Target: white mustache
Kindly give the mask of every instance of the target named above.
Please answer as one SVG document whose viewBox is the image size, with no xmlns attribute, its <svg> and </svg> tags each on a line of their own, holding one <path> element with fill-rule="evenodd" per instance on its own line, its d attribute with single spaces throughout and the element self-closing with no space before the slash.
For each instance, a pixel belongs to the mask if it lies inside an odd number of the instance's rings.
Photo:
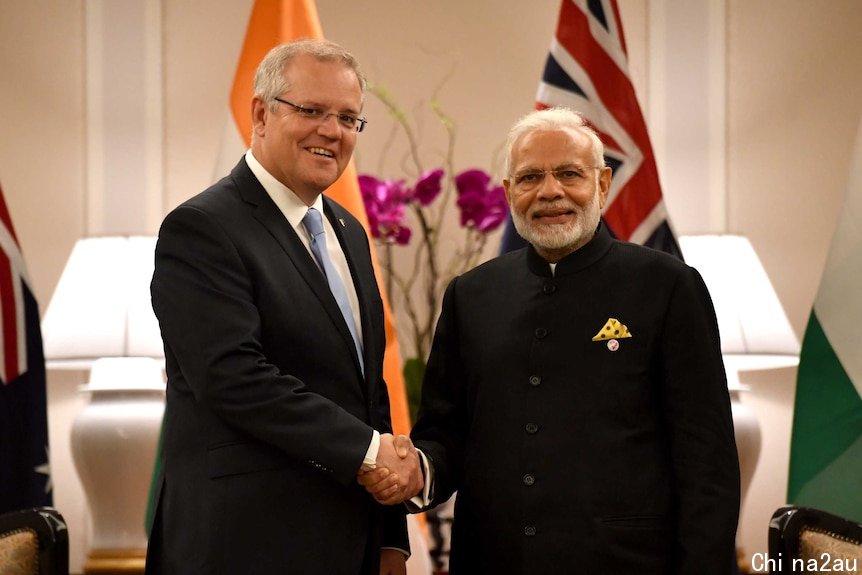
<svg viewBox="0 0 862 575">
<path fill-rule="evenodd" d="M 555 203 L 557 204 L 543 205 L 532 210 L 529 215 L 532 216 L 550 214 L 556 214 L 566 212 L 582 213 L 582 209 L 578 206 L 574 204 L 564 203 Z"/>
</svg>

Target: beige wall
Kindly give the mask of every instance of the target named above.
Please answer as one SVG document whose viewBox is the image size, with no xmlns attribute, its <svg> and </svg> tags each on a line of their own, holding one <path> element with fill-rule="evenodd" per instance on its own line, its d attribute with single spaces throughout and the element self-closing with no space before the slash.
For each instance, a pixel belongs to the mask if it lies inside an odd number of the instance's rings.
<svg viewBox="0 0 862 575">
<path fill-rule="evenodd" d="M 862 3 L 855 0 L 726 0 L 725 7 L 726 74 L 722 75 L 726 102 L 726 231 L 748 235 L 764 262 L 799 338 L 803 334 L 842 198 L 851 146 L 862 111 Z M 458 127 L 456 168 L 493 167 L 493 156 L 510 122 L 531 108 L 548 45 L 556 23 L 558 0 L 537 0 L 528 6 L 514 0 L 443 0 L 433 3 L 372 0 L 365 2 L 316 1 L 325 34 L 354 50 L 371 80 L 386 86 L 406 110 L 417 110 L 429 166 L 445 146 L 441 132 L 421 106 L 444 78 L 448 78 L 437 96 Z M 75 239 L 88 234 L 87 135 L 86 2 L 0 0 L 0 105 L 4 123 L 0 135 L 0 181 L 26 257 L 35 291 L 44 311 Z M 226 100 L 252 0 L 142 0 L 158 6 L 162 62 L 162 188 L 149 190 L 164 212 L 209 184 L 226 114 Z M 766 550 L 766 524 L 773 508 L 783 504 L 795 371 L 787 369 L 748 377 L 754 391 L 744 397 L 763 424 L 763 454 L 741 519 L 740 540 L 747 553 Z M 83 562 L 87 513 L 68 453 L 68 422 L 83 402 L 74 390 L 85 374 L 50 374 L 52 458 L 57 505 L 71 518 L 74 568 Z M 661 43 L 675 30 L 657 28 L 654 14 L 676 0 L 624 0 L 620 4 L 628 38 L 632 75 L 655 138 L 667 138 L 667 124 L 649 116 L 653 95 L 686 87 L 668 85 L 650 66 Z M 397 177 L 400 160 L 395 153 L 382 154 L 392 125 L 379 103 L 370 98 L 366 110 L 371 123 L 357 150 L 358 169 Z M 697 207 L 676 208 L 668 196 L 669 207 L 681 228 L 701 217 Z M 656 150 L 663 174 L 682 167 L 667 162 Z"/>
<path fill-rule="evenodd" d="M 84 99 L 83 24 L 81 2 L 57 2 L 45 0 L 24 3 L 11 0 L 1 0 L 0 5 L 0 105 L 3 127 L 0 131 L 0 183 L 28 264 L 37 299 L 45 306 L 76 238 L 84 232 Z"/>
</svg>

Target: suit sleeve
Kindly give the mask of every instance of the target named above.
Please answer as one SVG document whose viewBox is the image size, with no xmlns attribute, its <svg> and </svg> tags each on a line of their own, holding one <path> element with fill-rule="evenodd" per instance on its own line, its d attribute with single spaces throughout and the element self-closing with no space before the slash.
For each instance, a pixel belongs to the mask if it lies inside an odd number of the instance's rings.
<svg viewBox="0 0 862 575">
<path fill-rule="evenodd" d="M 421 406 L 411 436 L 416 446 L 430 458 L 433 469 L 432 507 L 447 501 L 460 486 L 462 476 L 464 449 L 467 427 L 467 404 L 458 337 L 456 295 L 457 278 L 450 283 L 444 295 L 441 314 L 436 327 L 434 338 L 423 382 Z"/>
<path fill-rule="evenodd" d="M 372 429 L 329 399 L 308 389 L 300 379 L 282 371 L 266 357 L 261 339 L 261 317 L 256 301 L 256 286 L 235 242 L 211 215 L 195 207 L 185 206 L 174 210 L 163 222 L 156 250 L 155 271 L 151 287 L 153 306 L 159 321 L 166 348 L 176 360 L 182 380 L 196 400 L 233 428 L 283 451 L 293 458 L 326 472 L 345 485 L 352 483 L 369 444 Z"/>
<path fill-rule="evenodd" d="M 675 573 L 690 575 L 731 574 L 735 558 L 735 538 L 740 500 L 739 472 L 729 400 L 714 309 L 705 284 L 697 271 L 687 267 L 677 280 L 670 298 L 664 330 L 661 336 L 661 394 L 669 436 L 676 498 L 676 518 Z"/>
</svg>

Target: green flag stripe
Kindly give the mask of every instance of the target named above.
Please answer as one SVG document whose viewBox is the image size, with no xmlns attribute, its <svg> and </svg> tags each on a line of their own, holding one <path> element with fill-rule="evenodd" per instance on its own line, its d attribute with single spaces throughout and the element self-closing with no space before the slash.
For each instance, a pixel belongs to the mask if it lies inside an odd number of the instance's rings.
<svg viewBox="0 0 862 575">
<path fill-rule="evenodd" d="M 862 522 L 862 477 L 860 477 L 860 462 L 862 462 L 862 435 L 836 459 L 804 485 L 792 502 L 797 505 L 818 508 L 857 522 Z"/>
<path fill-rule="evenodd" d="M 811 491 L 811 483 L 831 464 L 855 444 L 862 434 L 862 400 L 831 346 L 823 331 L 815 311 L 811 315 L 805 334 L 798 374 L 791 444 L 790 468 L 788 487 L 788 502 L 796 503 L 802 490 Z M 842 509 L 832 511 L 842 515 Z"/>
</svg>

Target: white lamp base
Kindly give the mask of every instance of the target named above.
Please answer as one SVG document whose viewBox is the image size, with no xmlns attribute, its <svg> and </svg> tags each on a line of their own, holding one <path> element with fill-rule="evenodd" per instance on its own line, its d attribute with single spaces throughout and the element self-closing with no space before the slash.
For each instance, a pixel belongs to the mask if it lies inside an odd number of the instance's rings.
<svg viewBox="0 0 862 575">
<path fill-rule="evenodd" d="M 739 395 L 742 390 L 730 390 L 731 405 L 733 422 L 740 468 L 741 494 L 741 502 L 744 500 L 756 469 L 761 447 L 761 432 L 759 423 L 753 411 L 746 405 L 740 401 Z"/>
<path fill-rule="evenodd" d="M 89 504 L 91 515 L 91 528 L 90 552 L 83 571 L 87 574 L 143 573 L 146 546 L 145 519 L 147 500 L 164 409 L 164 382 L 161 365 L 156 360 L 148 358 L 106 358 L 94 361 L 89 385 L 82 386 L 82 391 L 91 393 L 90 402 L 78 415 L 72 425 L 71 440 L 73 459 Z"/>
</svg>

